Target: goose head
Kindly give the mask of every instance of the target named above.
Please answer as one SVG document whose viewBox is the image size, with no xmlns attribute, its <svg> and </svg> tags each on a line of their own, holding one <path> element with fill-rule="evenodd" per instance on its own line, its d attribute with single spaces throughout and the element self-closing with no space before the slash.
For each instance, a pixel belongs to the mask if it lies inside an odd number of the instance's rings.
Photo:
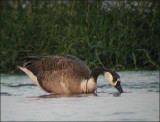
<svg viewBox="0 0 160 122">
<path fill-rule="evenodd" d="M 121 93 L 123 93 L 123 90 L 121 86 L 120 76 L 115 72 L 110 70 L 106 70 L 108 71 L 104 71 L 104 76 L 107 81 Z"/>
<path fill-rule="evenodd" d="M 114 71 L 104 68 L 97 68 L 93 70 L 91 74 L 91 78 L 93 78 L 95 82 L 97 82 L 97 78 L 99 74 L 102 74 L 109 83 L 114 87 L 121 93 L 123 93 L 123 90 L 121 86 L 120 76 L 118 75 L 119 74 Z"/>
</svg>

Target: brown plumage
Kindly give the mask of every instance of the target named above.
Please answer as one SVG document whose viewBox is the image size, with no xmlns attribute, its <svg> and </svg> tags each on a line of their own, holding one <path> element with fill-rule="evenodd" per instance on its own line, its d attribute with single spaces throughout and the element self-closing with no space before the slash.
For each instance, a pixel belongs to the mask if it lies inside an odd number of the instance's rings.
<svg viewBox="0 0 160 122">
<path fill-rule="evenodd" d="M 116 77 L 118 80 L 119 76 L 116 72 L 114 72 L 105 68 L 97 68 L 91 72 L 87 65 L 84 62 L 77 58 L 73 56 L 65 55 L 54 55 L 56 56 L 44 57 L 38 57 L 28 58 L 28 60 L 22 67 L 18 67 L 27 74 L 34 82 L 37 85 L 44 90 L 49 93 L 60 94 L 70 94 L 89 93 L 94 92 L 96 89 L 97 78 L 99 74 L 103 74 L 103 75 L 108 77 L 111 73 L 111 77 L 114 84 L 117 80 L 113 80 L 112 76 Z M 109 71 L 109 75 L 105 75 L 104 73 Z"/>
</svg>

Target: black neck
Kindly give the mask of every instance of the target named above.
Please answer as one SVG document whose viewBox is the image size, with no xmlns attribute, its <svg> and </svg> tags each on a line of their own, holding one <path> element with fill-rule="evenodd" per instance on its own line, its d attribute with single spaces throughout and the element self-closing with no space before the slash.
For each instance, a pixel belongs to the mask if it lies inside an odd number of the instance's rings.
<svg viewBox="0 0 160 122">
<path fill-rule="evenodd" d="M 95 68 L 91 73 L 90 78 L 94 78 L 95 82 L 97 82 L 97 78 L 100 74 L 104 75 L 104 71 L 105 72 L 109 70 L 105 68 Z"/>
</svg>

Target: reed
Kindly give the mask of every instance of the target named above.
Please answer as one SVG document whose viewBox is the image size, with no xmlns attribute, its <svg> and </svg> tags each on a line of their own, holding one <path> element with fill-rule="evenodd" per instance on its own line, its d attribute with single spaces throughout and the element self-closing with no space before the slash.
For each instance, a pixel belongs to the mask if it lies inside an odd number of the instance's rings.
<svg viewBox="0 0 160 122">
<path fill-rule="evenodd" d="M 99 66 L 103 66 L 115 70 L 155 70 L 159 69 L 160 63 L 160 39 L 159 35 L 160 31 L 160 5 L 157 0 L 147 3 L 151 7 L 146 7 L 146 3 L 141 2 L 139 6 L 133 6 L 131 2 L 121 3 L 110 8 L 106 3 L 105 7 L 103 1 L 60 1 L 21 1 L 17 0 L 13 1 L 6 0 L 1 2 L 1 8 L 0 12 L 1 16 L 0 22 L 1 32 L 1 51 L 0 55 L 1 63 L 1 72 L 7 72 L 9 73 L 17 71 L 15 67 L 16 63 L 20 61 L 27 56 L 35 56 L 61 54 L 68 54 L 76 56 L 85 61 L 91 69 Z M 130 9 L 126 7 L 130 5 Z"/>
</svg>

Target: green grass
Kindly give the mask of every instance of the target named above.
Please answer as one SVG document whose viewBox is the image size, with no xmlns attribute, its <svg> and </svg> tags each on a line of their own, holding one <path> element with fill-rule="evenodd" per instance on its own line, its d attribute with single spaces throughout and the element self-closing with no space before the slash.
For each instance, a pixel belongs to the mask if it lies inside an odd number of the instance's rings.
<svg viewBox="0 0 160 122">
<path fill-rule="evenodd" d="M 122 4 L 118 7 L 113 7 L 109 12 L 102 8 L 102 1 L 96 1 L 92 2 L 84 1 L 71 1 L 66 3 L 57 1 L 52 2 L 50 1 L 33 1 L 28 4 L 25 9 L 22 8 L 23 4 L 28 2 L 26 1 L 12 1 L 6 0 L 1 2 L 1 8 L 0 12 L 1 16 L 0 24 L 1 36 L 1 52 L 0 54 L 1 64 L 0 68 L 2 72 L 12 73 L 17 71 L 15 67 L 16 63 L 25 57 L 30 56 L 36 56 L 60 54 L 68 54 L 76 56 L 86 62 L 91 69 L 101 66 L 116 70 L 155 70 L 159 69 L 160 63 L 160 5 L 158 1 L 153 2 L 153 6 L 147 9 L 152 12 L 145 12 L 146 8 L 142 2 L 140 7 L 133 7 L 134 11 L 126 9 L 126 6 L 131 4 L 130 3 Z"/>
</svg>

